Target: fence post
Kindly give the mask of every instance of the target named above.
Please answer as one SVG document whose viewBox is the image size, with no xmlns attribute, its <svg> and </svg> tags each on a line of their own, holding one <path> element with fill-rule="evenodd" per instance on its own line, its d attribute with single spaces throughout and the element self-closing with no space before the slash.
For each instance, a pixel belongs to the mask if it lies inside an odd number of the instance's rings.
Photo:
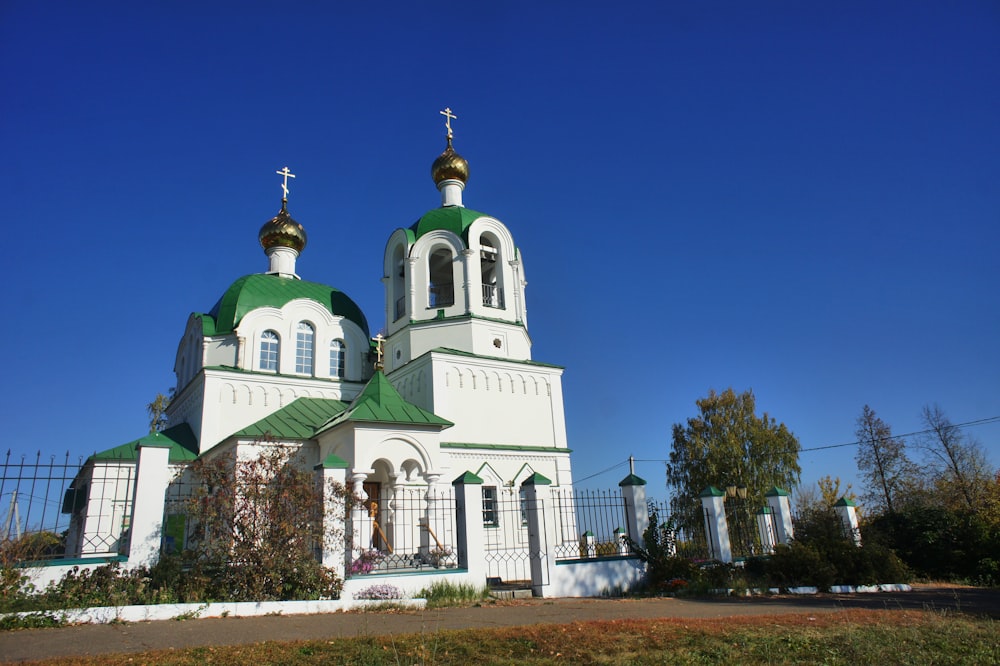
<svg viewBox="0 0 1000 666">
<path fill-rule="evenodd" d="M 617 546 L 617 554 L 621 556 L 625 556 L 629 555 L 631 549 L 627 541 L 628 535 L 626 530 L 621 527 L 617 527 L 614 531 L 614 535 Z"/>
<path fill-rule="evenodd" d="M 459 565 L 468 571 L 472 580 L 486 581 L 487 572 L 484 548 L 485 538 L 483 522 L 483 505 L 482 488 L 483 480 L 472 472 L 467 471 L 452 482 L 455 489 L 456 508 L 457 552 Z"/>
<path fill-rule="evenodd" d="M 705 516 L 705 523 L 708 534 L 706 535 L 708 542 L 712 549 L 712 554 L 719 560 L 725 563 L 731 563 L 733 558 L 724 506 L 725 492 L 709 485 L 700 495 Z"/>
<path fill-rule="evenodd" d="M 130 529 L 128 567 L 150 566 L 156 563 L 160 553 L 166 492 L 170 481 L 169 462 L 170 447 L 166 444 L 139 444 Z"/>
<path fill-rule="evenodd" d="M 649 524 L 649 519 L 645 489 L 646 481 L 634 474 L 630 474 L 619 483 L 624 501 L 628 536 L 633 542 L 641 544 L 646 530 Z"/>
<path fill-rule="evenodd" d="M 789 496 L 788 492 L 775 486 L 769 491 L 765 495 L 768 505 L 773 513 L 777 542 L 783 544 L 789 544 L 794 537 L 794 531 Z"/>
<path fill-rule="evenodd" d="M 844 496 L 834 504 L 834 508 L 839 516 L 846 534 L 859 548 L 862 544 L 855 503 Z"/>
<path fill-rule="evenodd" d="M 538 473 L 534 473 L 522 482 L 521 487 L 525 493 L 525 510 L 527 521 L 530 570 L 532 579 L 532 596 L 543 597 L 544 593 L 543 587 L 548 584 L 550 577 L 548 569 L 550 559 L 546 551 L 547 541 L 547 528 L 544 509 L 544 502 L 538 491 L 538 486 L 547 486 L 552 483 L 549 479 Z"/>
<path fill-rule="evenodd" d="M 345 579 L 347 559 L 346 538 L 351 517 L 347 511 L 346 494 L 349 490 L 347 483 L 347 471 L 348 463 L 336 455 L 331 454 L 313 468 L 318 474 L 321 485 L 322 507 L 323 542 L 321 546 L 321 563 L 324 567 L 332 568 L 341 579 Z"/>
</svg>

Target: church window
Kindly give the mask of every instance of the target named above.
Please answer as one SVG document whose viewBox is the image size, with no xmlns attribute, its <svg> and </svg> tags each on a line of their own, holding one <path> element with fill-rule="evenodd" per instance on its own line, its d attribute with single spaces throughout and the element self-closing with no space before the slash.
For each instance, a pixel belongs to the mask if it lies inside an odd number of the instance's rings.
<svg viewBox="0 0 1000 666">
<path fill-rule="evenodd" d="M 330 349 L 330 376 L 333 377 L 343 378 L 345 375 L 345 367 L 346 349 L 344 340 L 336 339 L 331 342 Z"/>
<path fill-rule="evenodd" d="M 312 374 L 313 370 L 314 330 L 312 326 L 306 322 L 299 322 L 297 326 L 296 339 L 296 360 L 295 373 Z"/>
<path fill-rule="evenodd" d="M 494 486 L 484 486 L 482 489 L 483 513 L 483 523 L 484 527 L 497 527 L 499 524 L 497 502 L 497 488 Z"/>
<path fill-rule="evenodd" d="M 429 266 L 430 273 L 429 278 L 429 290 L 428 307 L 434 307 L 449 306 L 454 304 L 454 290 L 453 257 L 450 250 L 446 248 L 438 248 L 431 254 Z"/>
<path fill-rule="evenodd" d="M 270 371 L 278 371 L 279 339 L 277 333 L 271 330 L 267 330 L 261 336 L 259 366 L 261 370 Z"/>
</svg>

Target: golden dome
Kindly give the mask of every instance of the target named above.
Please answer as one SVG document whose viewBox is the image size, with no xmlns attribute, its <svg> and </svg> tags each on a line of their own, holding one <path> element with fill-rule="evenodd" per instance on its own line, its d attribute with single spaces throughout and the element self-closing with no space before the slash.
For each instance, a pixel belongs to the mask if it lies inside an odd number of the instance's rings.
<svg viewBox="0 0 1000 666">
<path fill-rule="evenodd" d="M 449 136 L 446 150 L 433 161 L 431 172 L 435 184 L 440 184 L 443 180 L 454 179 L 466 183 L 469 175 L 469 166 L 467 160 L 453 150 L 452 144 L 452 140 Z"/>
<path fill-rule="evenodd" d="M 259 241 L 262 247 L 266 250 L 276 247 L 289 247 L 301 253 L 307 242 L 307 235 L 302 225 L 294 220 L 287 212 L 287 202 L 283 199 L 281 210 L 277 215 L 262 226 L 259 233 Z"/>
</svg>

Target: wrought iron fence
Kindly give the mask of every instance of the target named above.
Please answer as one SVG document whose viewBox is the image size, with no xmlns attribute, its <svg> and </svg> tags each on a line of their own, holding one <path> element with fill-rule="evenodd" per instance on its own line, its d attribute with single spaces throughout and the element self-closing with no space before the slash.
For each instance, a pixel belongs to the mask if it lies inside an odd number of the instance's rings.
<svg viewBox="0 0 1000 666">
<path fill-rule="evenodd" d="M 426 488 L 389 488 L 380 492 L 378 498 L 369 498 L 353 511 L 345 542 L 352 558 L 347 573 L 348 577 L 397 571 L 430 568 L 454 568 L 458 563 L 456 543 L 456 505 L 453 489 L 436 489 L 430 494 Z"/>
<path fill-rule="evenodd" d="M 718 554 L 714 553 L 712 547 L 712 526 L 707 513 L 700 501 L 684 502 L 675 499 L 671 502 L 648 501 L 648 507 L 651 524 L 657 524 L 661 530 L 669 530 L 673 539 L 675 554 L 679 557 L 697 561 L 703 561 L 717 558 Z"/>
<path fill-rule="evenodd" d="M 14 459 L 8 449 L 0 478 L 0 513 L 3 517 L 0 541 L 13 559 L 41 559 L 65 557 L 79 557 L 123 554 L 127 549 L 135 470 L 135 460 L 119 460 L 85 461 L 81 456 L 72 461 L 68 451 L 60 460 L 53 454 L 46 461 L 38 451 L 33 460 L 26 455 Z"/>
<path fill-rule="evenodd" d="M 773 532 L 773 523 L 766 520 L 760 512 L 761 506 L 757 501 L 749 498 L 736 497 L 727 497 L 724 505 L 733 558 L 744 558 L 761 555 L 770 551 L 770 544 L 776 543 Z"/>
<path fill-rule="evenodd" d="M 559 560 L 628 555 L 633 554 L 627 536 L 625 501 L 620 491 L 594 491 L 569 488 L 552 488 L 552 504 L 556 519 L 556 539 L 553 547 L 555 558 Z"/>
<path fill-rule="evenodd" d="M 504 488 L 497 497 L 492 498 L 489 509 L 484 505 L 484 558 L 486 562 L 488 578 L 508 583 L 531 583 L 531 554 L 529 546 L 527 519 L 527 500 Z"/>
</svg>

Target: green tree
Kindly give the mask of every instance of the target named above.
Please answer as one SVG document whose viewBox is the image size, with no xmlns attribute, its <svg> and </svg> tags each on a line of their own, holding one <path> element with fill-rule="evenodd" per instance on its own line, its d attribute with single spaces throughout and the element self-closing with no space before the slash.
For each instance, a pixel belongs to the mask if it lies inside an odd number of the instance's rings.
<svg viewBox="0 0 1000 666">
<path fill-rule="evenodd" d="M 867 490 L 864 496 L 865 502 L 877 512 L 886 511 L 894 513 L 898 499 L 907 483 L 912 482 L 917 470 L 906 455 L 904 440 L 893 436 L 889 425 L 882 420 L 869 405 L 865 405 L 861 414 L 857 419 L 855 433 L 858 443 L 856 462 L 859 470 L 867 485 Z"/>
<path fill-rule="evenodd" d="M 697 501 L 698 494 L 710 485 L 722 488 L 729 486 L 746 487 L 750 498 L 761 503 L 766 492 L 775 486 L 788 490 L 797 485 L 801 472 L 798 459 L 801 444 L 783 423 L 779 424 L 765 412 L 761 417 L 755 414 L 755 398 L 751 390 L 738 394 L 730 388 L 718 394 L 712 389 L 707 396 L 696 401 L 699 411 L 698 416 L 688 419 L 686 424 L 674 424 L 673 441 L 666 473 L 668 485 L 674 490 L 674 512 L 684 512 Z"/>
<path fill-rule="evenodd" d="M 146 410 L 150 420 L 149 423 L 150 433 L 161 432 L 167 427 L 167 420 L 166 411 L 174 397 L 174 390 L 172 387 L 167 395 L 158 393 L 152 402 L 146 405 Z"/>
</svg>

